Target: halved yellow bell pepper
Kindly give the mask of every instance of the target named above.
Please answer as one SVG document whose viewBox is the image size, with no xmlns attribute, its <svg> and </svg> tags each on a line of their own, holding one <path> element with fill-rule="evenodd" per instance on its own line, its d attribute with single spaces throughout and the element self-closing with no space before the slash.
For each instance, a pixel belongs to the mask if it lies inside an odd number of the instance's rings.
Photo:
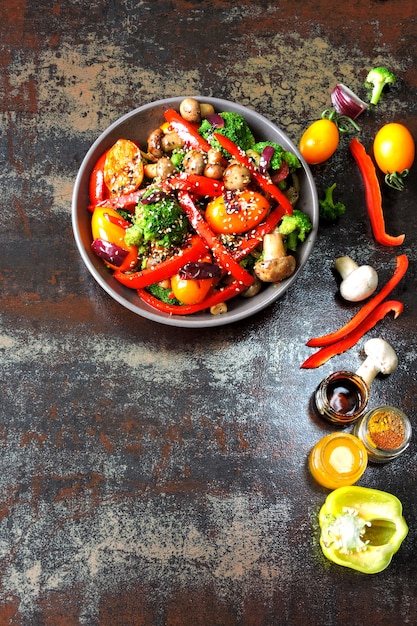
<svg viewBox="0 0 417 626">
<path fill-rule="evenodd" d="M 396 496 L 380 490 L 356 486 L 338 488 L 329 494 L 319 513 L 319 522 L 321 530 L 320 543 L 324 555 L 330 560 L 340 565 L 354 569 L 367 574 L 377 573 L 385 569 L 390 563 L 393 556 L 399 549 L 408 532 L 408 527 L 402 513 L 402 504 Z"/>
</svg>

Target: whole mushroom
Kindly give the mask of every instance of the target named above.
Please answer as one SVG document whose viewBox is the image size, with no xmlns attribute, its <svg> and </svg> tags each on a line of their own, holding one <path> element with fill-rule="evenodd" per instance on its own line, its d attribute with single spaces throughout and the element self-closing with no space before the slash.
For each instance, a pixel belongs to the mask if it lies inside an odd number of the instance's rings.
<svg viewBox="0 0 417 626">
<path fill-rule="evenodd" d="M 359 266 L 350 256 L 343 256 L 336 259 L 334 263 L 334 268 L 338 271 L 342 278 L 340 286 L 340 294 L 346 301 L 357 302 L 364 300 L 373 294 L 377 288 L 378 284 L 378 275 L 375 269 L 368 265 Z"/>
<path fill-rule="evenodd" d="M 245 166 L 240 164 L 236 162 L 234 162 L 227 166 L 223 173 L 223 181 L 225 189 L 231 191 L 236 190 L 241 190 L 246 189 L 249 185 L 251 181 L 251 175 L 249 170 Z"/>
<path fill-rule="evenodd" d="M 292 255 L 288 255 L 286 251 L 282 236 L 276 229 L 274 231 L 264 236 L 263 243 L 263 258 L 255 264 L 254 269 L 255 273 L 262 282 L 278 282 L 287 278 L 295 272 L 296 264 L 296 260 Z"/>
<path fill-rule="evenodd" d="M 183 118 L 188 121 L 194 123 L 201 123 L 201 110 L 200 103 L 196 99 L 192 98 L 185 98 L 180 105 L 180 113 Z"/>
<path fill-rule="evenodd" d="M 364 343 L 364 351 L 367 356 L 365 360 L 356 372 L 366 383 L 369 388 L 379 372 L 385 375 L 393 373 L 398 365 L 398 358 L 396 353 L 390 344 L 382 338 L 371 338 Z"/>
</svg>

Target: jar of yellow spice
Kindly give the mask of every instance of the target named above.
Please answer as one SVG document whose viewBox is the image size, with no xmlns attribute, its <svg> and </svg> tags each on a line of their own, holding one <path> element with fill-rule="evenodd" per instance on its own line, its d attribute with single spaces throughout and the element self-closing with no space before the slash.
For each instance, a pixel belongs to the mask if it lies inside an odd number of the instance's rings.
<svg viewBox="0 0 417 626">
<path fill-rule="evenodd" d="M 390 406 L 380 406 L 367 412 L 355 426 L 354 433 L 363 443 L 367 451 L 369 460 L 376 462 L 386 462 L 397 457 L 408 447 L 411 436 L 411 424 L 408 418 L 400 409 Z"/>
</svg>

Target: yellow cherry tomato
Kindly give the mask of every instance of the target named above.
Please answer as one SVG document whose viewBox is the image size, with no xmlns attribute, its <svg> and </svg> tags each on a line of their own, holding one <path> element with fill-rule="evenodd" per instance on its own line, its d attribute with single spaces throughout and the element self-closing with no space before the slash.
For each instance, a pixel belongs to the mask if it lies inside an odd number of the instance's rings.
<svg viewBox="0 0 417 626">
<path fill-rule="evenodd" d="M 128 246 L 125 242 L 124 238 L 127 224 L 116 211 L 110 208 L 96 207 L 93 212 L 91 224 L 93 240 L 99 239 L 116 245 L 129 252 L 121 266 L 116 266 L 106 262 L 106 265 L 116 270 L 125 271 L 133 267 L 137 263 L 138 252 L 136 246 Z"/>
<path fill-rule="evenodd" d="M 302 135 L 299 146 L 300 152 L 307 163 L 312 165 L 322 163 L 330 158 L 337 149 L 339 141 L 339 130 L 334 122 L 326 118 L 322 118 L 312 123 Z"/>
<path fill-rule="evenodd" d="M 266 216 L 270 209 L 270 205 L 267 199 L 259 193 L 254 191 L 246 190 L 236 194 L 232 199 L 233 207 L 228 209 L 223 196 L 219 196 L 213 200 L 207 205 L 205 213 L 205 218 L 212 230 L 216 233 L 230 234 L 231 233 L 240 234 L 246 232 L 261 222 Z"/>
<path fill-rule="evenodd" d="M 375 160 L 378 166 L 384 174 L 396 172 L 400 173 L 410 168 L 414 162 L 415 154 L 415 145 L 414 140 L 409 130 L 403 125 L 399 123 L 388 123 L 381 128 L 377 133 L 374 140 L 373 149 Z"/>
<path fill-rule="evenodd" d="M 144 175 L 144 166 L 140 149 L 134 142 L 124 139 L 120 139 L 107 151 L 104 166 L 104 181 L 106 186 L 109 190 L 111 195 L 115 196 L 129 193 L 134 191 L 141 185 Z"/>
<path fill-rule="evenodd" d="M 214 283 L 214 280 L 210 278 L 206 279 L 184 279 L 178 273 L 171 278 L 171 289 L 175 297 L 181 302 L 185 304 L 196 304 L 202 302 L 208 294 Z"/>
</svg>

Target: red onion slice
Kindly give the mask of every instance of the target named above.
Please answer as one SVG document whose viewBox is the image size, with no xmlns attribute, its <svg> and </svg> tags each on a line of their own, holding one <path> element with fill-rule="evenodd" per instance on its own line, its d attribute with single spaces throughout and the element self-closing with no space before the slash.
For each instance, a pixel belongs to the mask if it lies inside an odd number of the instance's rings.
<svg viewBox="0 0 417 626">
<path fill-rule="evenodd" d="M 260 157 L 259 166 L 259 170 L 262 174 L 266 173 L 268 169 L 275 150 L 273 146 L 266 146 L 263 150 Z"/>
<path fill-rule="evenodd" d="M 103 260 L 108 263 L 117 267 L 121 266 L 129 253 L 128 251 L 121 247 L 117 245 L 98 238 L 92 242 L 91 247 L 95 254 Z"/>
<path fill-rule="evenodd" d="M 350 89 L 345 85 L 339 82 L 333 89 L 331 93 L 331 99 L 333 106 L 338 113 L 355 120 L 361 113 L 367 109 L 369 105 L 363 101 Z"/>
<path fill-rule="evenodd" d="M 206 279 L 211 278 L 220 277 L 221 273 L 220 267 L 214 264 L 207 262 L 188 262 L 184 267 L 179 270 L 179 274 L 182 278 L 189 279 Z"/>
<path fill-rule="evenodd" d="M 213 128 L 223 128 L 225 123 L 223 117 L 219 114 L 214 113 L 207 116 L 206 120 L 207 119 Z"/>
</svg>

